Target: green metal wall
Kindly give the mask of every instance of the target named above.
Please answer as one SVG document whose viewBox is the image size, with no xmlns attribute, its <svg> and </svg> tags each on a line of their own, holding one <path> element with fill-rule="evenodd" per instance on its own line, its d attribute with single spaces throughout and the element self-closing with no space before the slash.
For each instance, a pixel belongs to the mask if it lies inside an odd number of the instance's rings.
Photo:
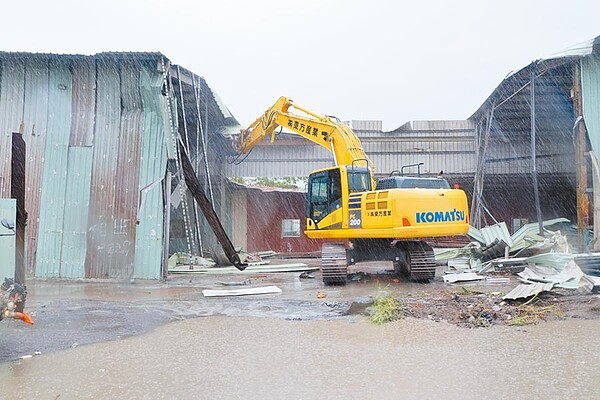
<svg viewBox="0 0 600 400">
<path fill-rule="evenodd" d="M 600 56 L 595 55 L 582 58 L 581 63 L 582 96 L 583 98 L 583 112 L 586 125 L 593 150 L 597 156 L 600 155 Z"/>
<path fill-rule="evenodd" d="M 166 194 L 164 179 L 168 167 L 177 176 L 173 168 L 176 164 L 175 139 L 182 134 L 191 145 L 192 158 L 202 157 L 198 131 L 211 136 L 207 162 L 215 164 L 210 170 L 217 180 L 223 179 L 222 157 L 230 147 L 229 140 L 221 135 L 223 129 L 238 123 L 217 99 L 203 79 L 190 72 L 173 65 L 161 53 L 102 53 L 92 56 L 0 52 L 0 198 L 10 198 L 11 132 L 21 132 L 27 145 L 26 182 L 26 207 L 29 217 L 26 233 L 26 273 L 45 278 L 76 278 L 156 279 L 162 277 L 169 240 L 165 235 L 167 225 L 177 224 L 178 210 L 170 205 L 170 188 Z M 190 221 L 186 239 L 195 241 L 197 233 L 210 234 L 203 218 Z M 216 209 L 227 210 L 220 203 L 226 203 L 220 192 L 220 184 L 214 184 Z M 190 197 L 185 195 L 189 211 L 193 208 Z M 207 174 L 203 167 L 198 167 L 199 174 Z"/>
<path fill-rule="evenodd" d="M 68 175 L 69 141 L 71 122 L 72 79 L 69 67 L 69 63 L 58 59 L 52 59 L 49 64 L 49 90 L 47 135 L 44 155 L 42 183 L 41 187 L 38 242 L 36 251 L 37 255 L 36 275 L 44 277 L 61 277 L 61 264 L 63 260 L 61 255 L 63 236 L 64 220 L 67 200 L 73 195 L 66 192 Z"/>
</svg>

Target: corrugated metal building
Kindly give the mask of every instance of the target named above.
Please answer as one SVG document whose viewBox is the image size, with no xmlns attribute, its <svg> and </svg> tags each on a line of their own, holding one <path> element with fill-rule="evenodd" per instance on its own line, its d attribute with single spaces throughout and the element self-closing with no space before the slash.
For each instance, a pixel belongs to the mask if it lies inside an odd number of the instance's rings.
<svg viewBox="0 0 600 400">
<path fill-rule="evenodd" d="M 472 224 L 479 226 L 493 222 L 491 215 L 516 229 L 523 222 L 564 217 L 577 221 L 581 231 L 590 223 L 588 189 L 592 187 L 593 163 L 600 146 L 600 36 L 555 55 L 538 60 L 507 76 L 471 118 L 475 123 L 478 161 L 475 178 L 474 196 L 471 215 Z M 539 193 L 536 200 L 536 185 Z"/>
<path fill-rule="evenodd" d="M 182 250 L 197 253 L 205 247 L 214 246 L 215 241 L 183 185 L 179 185 L 179 163 L 175 143 L 181 137 L 218 212 L 225 214 L 223 165 L 229 142 L 221 133 L 238 129 L 238 123 L 201 77 L 175 65 L 160 53 L 101 53 L 94 56 L 17 53 L 0 53 L 0 198 L 10 198 L 11 133 L 20 131 L 27 144 L 26 185 L 26 208 L 29 214 L 27 229 L 27 272 L 40 277 L 93 278 L 159 278 L 164 274 L 165 258 L 171 252 Z"/>
<path fill-rule="evenodd" d="M 422 174 L 432 176 L 443 170 L 445 175 L 459 179 L 467 176 L 472 178 L 475 165 L 475 127 L 472 121 L 464 120 L 440 121 L 412 121 L 390 132 L 382 132 L 381 121 L 362 121 L 354 120 L 348 124 L 360 138 L 366 152 L 373 162 L 378 176 L 386 176 L 395 171 L 400 171 L 405 167 L 404 172 L 408 174 L 417 174 L 419 168 L 406 166 L 422 163 L 420 170 Z M 272 144 L 269 138 L 255 147 L 242 163 L 228 166 L 228 177 L 276 177 L 307 176 L 313 170 L 333 166 L 333 157 L 328 150 L 307 140 L 284 131 Z"/>
</svg>

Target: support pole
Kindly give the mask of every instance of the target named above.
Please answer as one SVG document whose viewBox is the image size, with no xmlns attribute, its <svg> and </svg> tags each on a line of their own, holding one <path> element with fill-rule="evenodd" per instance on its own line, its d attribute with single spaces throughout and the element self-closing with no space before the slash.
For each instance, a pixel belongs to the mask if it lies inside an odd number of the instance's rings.
<svg viewBox="0 0 600 400">
<path fill-rule="evenodd" d="M 536 149 L 536 124 L 535 126 L 536 118 L 535 113 L 536 109 L 535 104 L 535 85 L 536 65 L 533 61 L 530 67 L 530 96 L 531 118 L 531 153 L 532 173 L 535 204 L 540 236 L 543 236 L 543 223 L 540 203 L 539 186 L 537 174 Z"/>
<path fill-rule="evenodd" d="M 585 252 L 583 233 L 588 224 L 589 218 L 588 212 L 587 183 L 587 168 L 585 156 L 586 148 L 586 128 L 583 117 L 583 109 L 581 79 L 581 67 L 579 62 L 574 64 L 573 85 L 573 103 L 575 122 L 573 130 L 573 136 L 575 147 L 576 170 L 577 178 L 577 187 L 576 191 L 577 199 L 577 218 L 578 234 L 577 243 L 579 252 Z"/>
<path fill-rule="evenodd" d="M 15 270 L 14 278 L 15 282 L 24 285 L 26 277 L 25 268 L 25 229 L 27 221 L 27 213 L 25 209 L 26 183 L 25 184 L 26 176 L 25 172 L 26 160 L 26 144 L 21 133 L 12 133 L 11 182 L 11 197 L 16 199 L 17 206 L 16 215 L 16 247 Z"/>
</svg>

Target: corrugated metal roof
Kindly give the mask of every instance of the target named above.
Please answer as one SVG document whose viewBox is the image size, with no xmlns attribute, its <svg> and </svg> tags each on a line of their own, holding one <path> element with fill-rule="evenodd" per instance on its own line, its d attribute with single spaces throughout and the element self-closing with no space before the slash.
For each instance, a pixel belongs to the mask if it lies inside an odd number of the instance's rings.
<svg viewBox="0 0 600 400">
<path fill-rule="evenodd" d="M 496 224 L 482 228 L 480 231 L 485 241 L 485 245 L 490 245 L 495 239 L 499 239 L 503 241 L 510 247 L 514 246 L 513 245 L 513 241 L 509 232 L 507 226 L 505 222 L 501 222 Z"/>
</svg>

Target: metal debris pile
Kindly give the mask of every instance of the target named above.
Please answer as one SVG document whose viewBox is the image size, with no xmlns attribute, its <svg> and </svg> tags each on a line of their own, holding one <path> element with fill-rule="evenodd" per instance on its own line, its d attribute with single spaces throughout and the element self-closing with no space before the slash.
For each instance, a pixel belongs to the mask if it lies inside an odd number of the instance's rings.
<svg viewBox="0 0 600 400">
<path fill-rule="evenodd" d="M 448 271 L 443 277 L 445 282 L 450 283 L 480 280 L 492 282 L 505 276 L 516 275 L 520 284 L 502 298 L 508 300 L 531 298 L 543 292 L 558 288 L 576 290 L 580 293 L 597 293 L 600 289 L 600 253 L 584 254 L 571 253 L 567 237 L 555 228 L 570 223 L 568 219 L 560 218 L 543 222 L 543 236 L 539 231 L 539 225 L 535 223 L 525 225 L 511 236 L 506 225 L 502 222 L 478 230 L 471 227 L 469 235 L 473 241 L 465 247 L 458 249 L 443 249 L 436 252 L 436 260 L 448 262 Z"/>
</svg>

